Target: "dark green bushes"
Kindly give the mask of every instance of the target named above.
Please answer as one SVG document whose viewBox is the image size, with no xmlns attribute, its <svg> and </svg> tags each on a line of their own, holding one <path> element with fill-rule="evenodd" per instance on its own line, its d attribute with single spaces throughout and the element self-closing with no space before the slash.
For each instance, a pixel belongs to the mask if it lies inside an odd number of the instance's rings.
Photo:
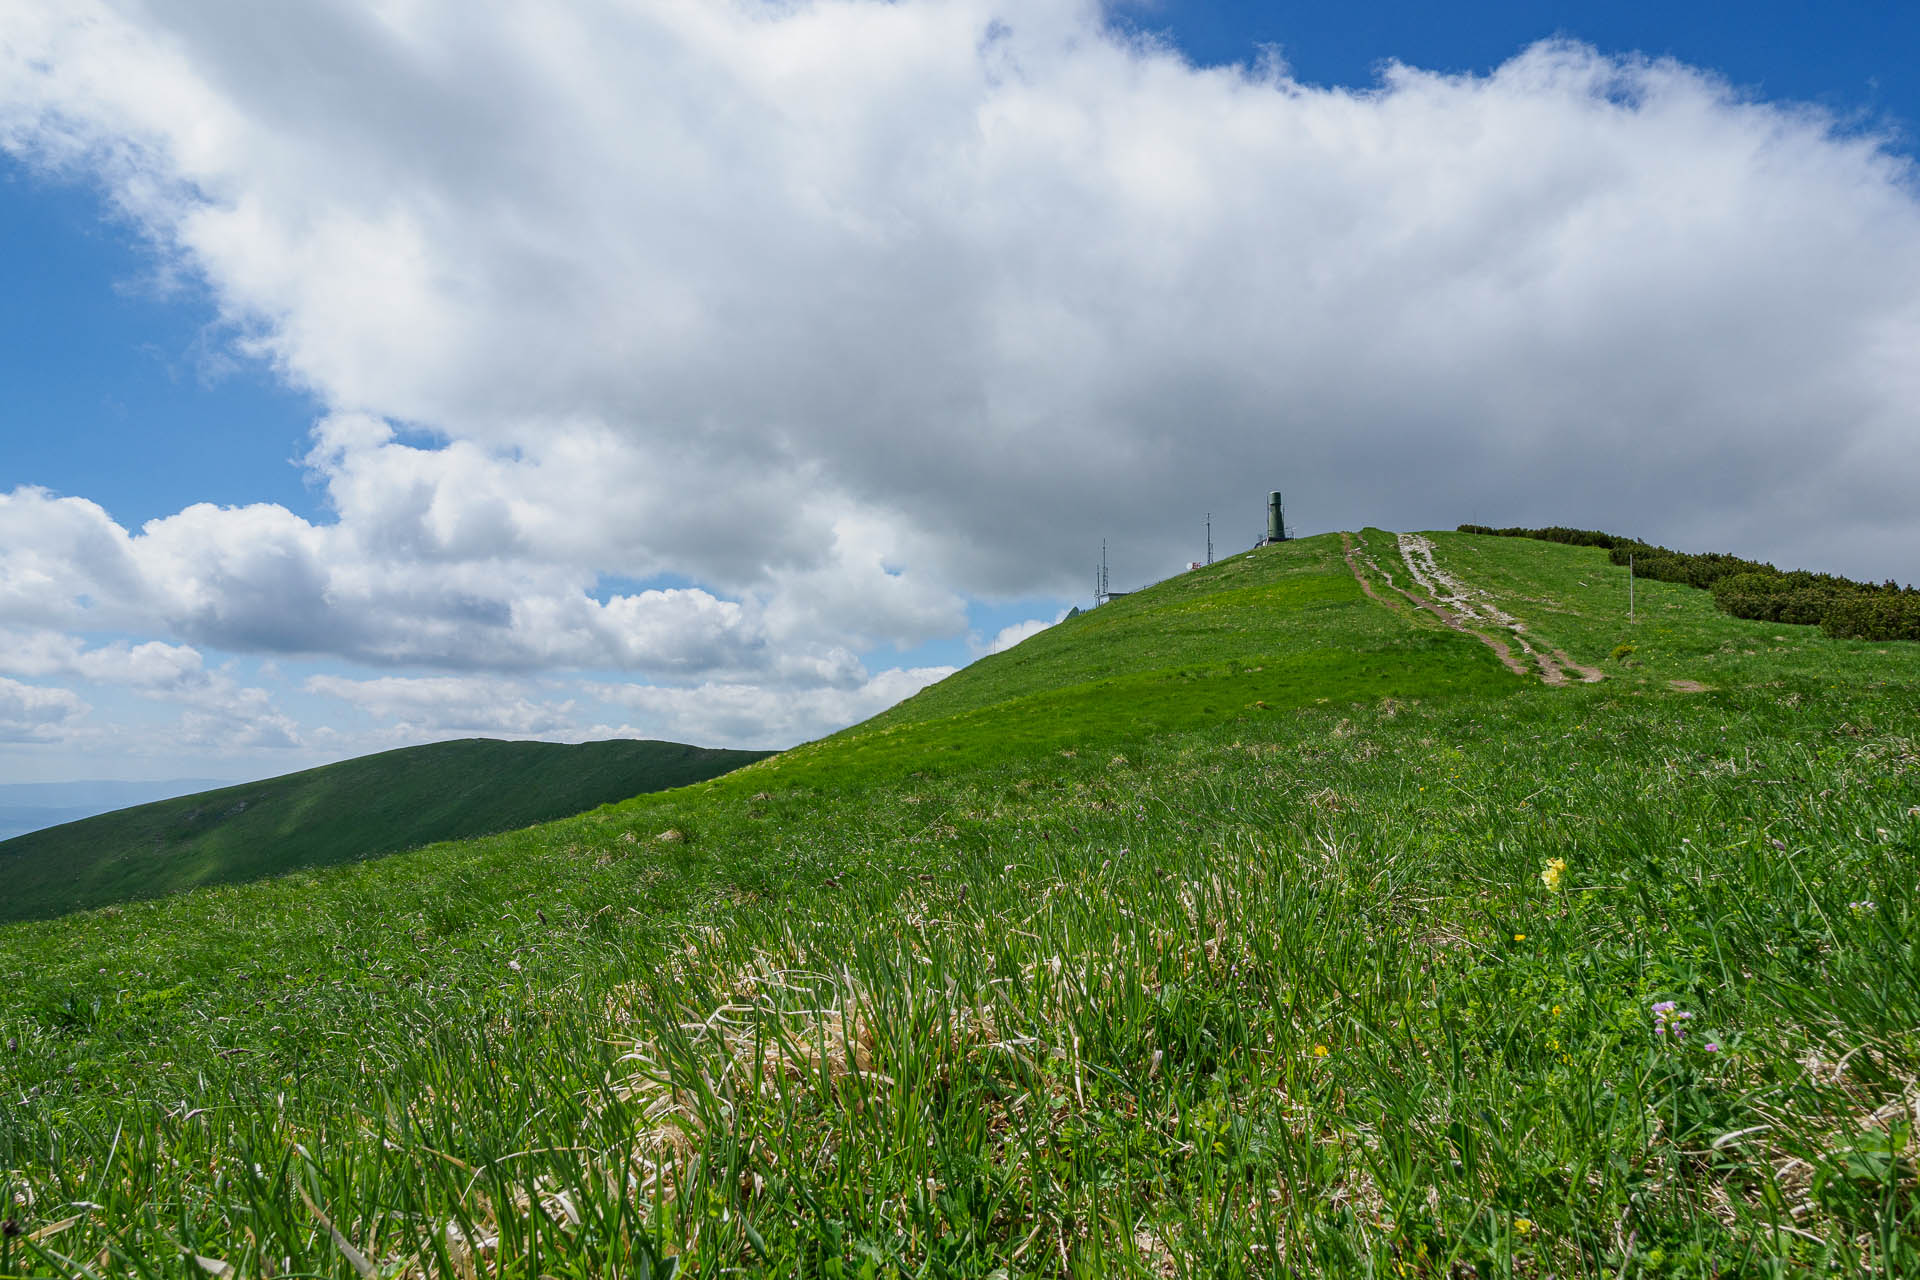
<svg viewBox="0 0 1920 1280">
<path fill-rule="evenodd" d="M 1470 524 L 1458 525 L 1459 532 L 1493 536 L 1520 537 L 1579 546 L 1592 546 L 1611 549 L 1617 546 L 1635 544 L 1635 540 L 1624 538 L 1598 531 L 1567 528 L 1558 526 L 1536 529 L 1515 527 L 1501 528 Z"/>
<path fill-rule="evenodd" d="M 1876 585 L 1829 574 L 1780 570 L 1773 565 L 1722 553 L 1686 553 L 1599 531 L 1554 527 L 1533 529 L 1462 524 L 1459 532 L 1607 548 L 1615 565 L 1631 565 L 1639 578 L 1683 584 L 1710 591 L 1719 609 L 1739 618 L 1790 624 L 1819 625 L 1829 637 L 1875 640 L 1920 640 L 1920 590 L 1890 581 Z"/>
<path fill-rule="evenodd" d="M 1788 574 L 1744 572 L 1718 578 L 1709 589 L 1716 603 L 1722 610 L 1738 617 L 1756 620 L 1808 625 L 1820 625 L 1846 593 L 1829 576 L 1798 572 Z"/>
<path fill-rule="evenodd" d="M 1855 594 L 1837 598 L 1821 621 L 1821 626 L 1829 635 L 1858 637 L 1869 640 L 1920 640 L 1920 593 L 1909 587 L 1902 592 L 1889 583 L 1876 592 Z"/>
</svg>

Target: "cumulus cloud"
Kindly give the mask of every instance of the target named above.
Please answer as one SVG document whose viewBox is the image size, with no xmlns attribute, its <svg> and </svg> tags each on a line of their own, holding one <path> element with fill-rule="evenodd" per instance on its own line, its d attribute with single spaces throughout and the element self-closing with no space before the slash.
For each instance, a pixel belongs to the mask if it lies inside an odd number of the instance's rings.
<svg viewBox="0 0 1920 1280">
<path fill-rule="evenodd" d="M 730 601 L 701 588 L 646 589 L 597 599 L 590 590 L 599 574 L 591 558 L 578 563 L 532 555 L 518 559 L 443 553 L 412 542 L 396 550 L 391 510 L 317 526 L 275 505 L 220 509 L 203 503 L 129 533 L 93 502 L 23 487 L 0 497 L 0 529 L 16 536 L 0 547 L 0 618 L 78 629 L 157 628 L 197 644 L 240 653 L 330 655 L 376 665 L 423 664 L 512 671 L 556 667 L 638 670 L 669 678 L 751 673 L 768 679 L 815 676 L 855 661 L 847 644 L 870 645 L 876 637 L 908 646 L 965 622 L 959 597 L 882 564 L 870 530 L 851 517 L 840 522 L 824 562 L 770 589 Z M 94 555 L 58 558 L 61 543 L 96 547 Z M 435 508 L 431 495 L 417 505 L 425 513 Z"/>
<path fill-rule="evenodd" d="M 403 736 L 457 732 L 493 733 L 516 736 L 564 734 L 573 728 L 573 702 L 529 699 L 525 692 L 493 680 L 475 677 L 390 677 L 362 680 L 333 676 L 314 676 L 305 681 L 307 691 L 339 698 L 381 719 L 393 721 Z"/>
<path fill-rule="evenodd" d="M 48 741 L 57 738 L 66 724 L 87 713 L 87 704 L 69 690 L 31 685 L 0 676 L 0 743 Z"/>
<path fill-rule="evenodd" d="M 155 693 L 177 692 L 207 688 L 213 681 L 204 668 L 202 655 L 191 647 L 152 641 L 135 644 L 123 641 L 88 648 L 79 637 L 57 631 L 41 629 L 0 629 L 0 674 L 34 677 L 61 676 Z"/>
<path fill-rule="evenodd" d="M 0 504 L 0 623 L 141 629 L 187 645 L 465 671 L 621 670 L 747 707 L 816 688 L 824 705 L 868 686 L 860 654 L 964 634 L 966 599 L 1078 594 L 1097 538 L 1113 538 L 1116 586 L 1159 576 L 1193 557 L 1204 510 L 1257 538 L 1264 490 L 1279 486 L 1302 527 L 1559 521 L 1875 576 L 1920 577 L 1920 203 L 1910 162 L 1813 109 L 1745 100 L 1708 71 L 1549 41 L 1476 78 L 1393 65 L 1366 91 L 1303 86 L 1278 63 L 1196 69 L 1168 48 L 1113 32 L 1092 0 L 842 0 L 597 3 L 494 10 L 447 2 L 261 8 L 44 0 L 0 14 L 0 146 L 33 164 L 96 178 L 169 266 L 205 283 L 245 350 L 330 406 L 306 461 L 333 518 L 315 525 L 276 507 L 196 508 L 126 531 L 91 503 L 21 488 Z"/>
<path fill-rule="evenodd" d="M 134 643 L 123 640 L 89 647 L 79 638 L 53 629 L 0 629 L 0 676 L 21 675 L 130 690 L 144 698 L 181 707 L 181 719 L 166 735 L 166 743 L 230 750 L 258 747 L 286 748 L 303 745 L 296 722 L 277 708 L 266 689 L 244 686 L 226 670 L 206 670 L 202 654 L 192 647 L 155 641 Z M 39 736 L 51 736 L 56 725 L 63 741 L 77 741 L 77 716 L 91 709 L 73 690 L 15 684 L 16 689 L 30 689 L 41 713 Z M 111 730 L 97 725 L 88 730 L 95 746 L 112 746 Z M 0 718 L 18 727 L 19 717 L 0 708 Z"/>
<path fill-rule="evenodd" d="M 814 738 L 876 714 L 955 671 L 952 667 L 894 669 L 879 673 L 855 687 L 782 690 L 742 683 L 673 687 L 610 684 L 591 687 L 592 693 L 635 714 L 639 722 L 614 729 L 600 725 L 594 736 L 641 736 L 733 747 L 782 747 Z"/>
<path fill-rule="evenodd" d="M 1579 516 L 1769 551 L 1892 557 L 1907 545 L 1920 227 L 1907 164 L 1812 111 L 1742 101 L 1715 77 L 1684 67 L 1545 43 L 1482 79 L 1392 67 L 1374 92 L 1307 88 L 1276 66 L 1195 70 L 1169 50 L 1116 36 L 1079 0 L 674 4 L 661 2 L 483 14 L 453 3 L 283 12 L 75 3 L 17 6 L 9 18 L 0 135 L 16 153 L 98 173 L 162 249 L 205 278 L 252 348 L 334 404 L 428 427 L 454 443 L 433 460 L 363 441 L 335 495 L 395 554 L 463 559 L 621 555 L 735 589 L 829 561 L 844 515 L 889 527 L 896 557 L 967 591 L 1060 588 L 1102 525 L 1124 545 L 1164 556 L 1204 499 L 1280 483 L 1318 523 L 1449 521 L 1466 509 Z M 1773 503 L 1790 492 L 1802 517 L 1783 531 Z M 253 621 L 209 616 L 240 641 Z"/>
<path fill-rule="evenodd" d="M 1001 628 L 991 640 L 983 641 L 978 637 L 971 638 L 969 646 L 977 656 L 999 653 L 1015 647 L 1023 641 L 1048 629 L 1065 618 L 1068 611 L 1063 610 L 1052 619 L 1030 619 Z"/>
<path fill-rule="evenodd" d="M 208 691 L 209 695 L 194 699 L 183 712 L 172 739 L 176 744 L 228 754 L 255 749 L 294 749 L 306 744 L 296 720 L 276 709 L 266 689 L 242 687 L 224 679 Z"/>
</svg>

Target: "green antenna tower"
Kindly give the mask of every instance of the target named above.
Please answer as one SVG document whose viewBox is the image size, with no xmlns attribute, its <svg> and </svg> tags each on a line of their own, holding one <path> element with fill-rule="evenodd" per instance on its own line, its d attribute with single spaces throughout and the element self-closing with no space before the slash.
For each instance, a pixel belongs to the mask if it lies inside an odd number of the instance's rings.
<svg viewBox="0 0 1920 1280">
<path fill-rule="evenodd" d="M 1285 525 L 1282 495 L 1281 491 L 1273 491 L 1269 494 L 1267 533 L 1262 545 L 1284 542 L 1292 539 Z"/>
</svg>

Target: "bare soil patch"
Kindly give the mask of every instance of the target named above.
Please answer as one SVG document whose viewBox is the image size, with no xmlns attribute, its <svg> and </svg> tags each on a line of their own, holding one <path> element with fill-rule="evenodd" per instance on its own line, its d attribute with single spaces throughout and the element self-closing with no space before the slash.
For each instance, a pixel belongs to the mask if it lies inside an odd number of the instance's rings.
<svg viewBox="0 0 1920 1280">
<path fill-rule="evenodd" d="M 1528 672 L 1525 664 L 1515 657 L 1510 647 L 1497 637 L 1467 626 L 1452 612 L 1431 600 L 1399 586 L 1386 571 L 1365 550 L 1364 538 L 1355 546 L 1347 534 L 1342 533 L 1349 567 L 1367 595 L 1397 610 L 1398 606 L 1375 591 L 1361 567 L 1363 563 L 1381 577 L 1391 589 L 1419 608 L 1431 613 L 1450 628 L 1475 637 L 1492 649 L 1501 662 L 1517 675 L 1526 676 Z"/>
<path fill-rule="evenodd" d="M 1577 674 L 1583 683 L 1596 683 L 1605 679 L 1604 673 L 1595 668 L 1578 663 L 1562 650 L 1556 648 L 1552 654 L 1561 666 Z"/>
</svg>

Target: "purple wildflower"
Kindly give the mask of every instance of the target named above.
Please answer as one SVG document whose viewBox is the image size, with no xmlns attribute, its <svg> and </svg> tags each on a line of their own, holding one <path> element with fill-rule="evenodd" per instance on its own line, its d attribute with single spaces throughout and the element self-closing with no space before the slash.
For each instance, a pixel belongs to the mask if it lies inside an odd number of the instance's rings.
<svg viewBox="0 0 1920 1280">
<path fill-rule="evenodd" d="M 1655 1024 L 1654 1028 L 1656 1035 L 1664 1039 L 1670 1030 L 1676 1040 L 1684 1040 L 1686 1033 L 1685 1022 L 1693 1016 L 1690 1012 L 1679 1010 L 1675 1001 L 1660 1001 L 1650 1008 Z"/>
</svg>

